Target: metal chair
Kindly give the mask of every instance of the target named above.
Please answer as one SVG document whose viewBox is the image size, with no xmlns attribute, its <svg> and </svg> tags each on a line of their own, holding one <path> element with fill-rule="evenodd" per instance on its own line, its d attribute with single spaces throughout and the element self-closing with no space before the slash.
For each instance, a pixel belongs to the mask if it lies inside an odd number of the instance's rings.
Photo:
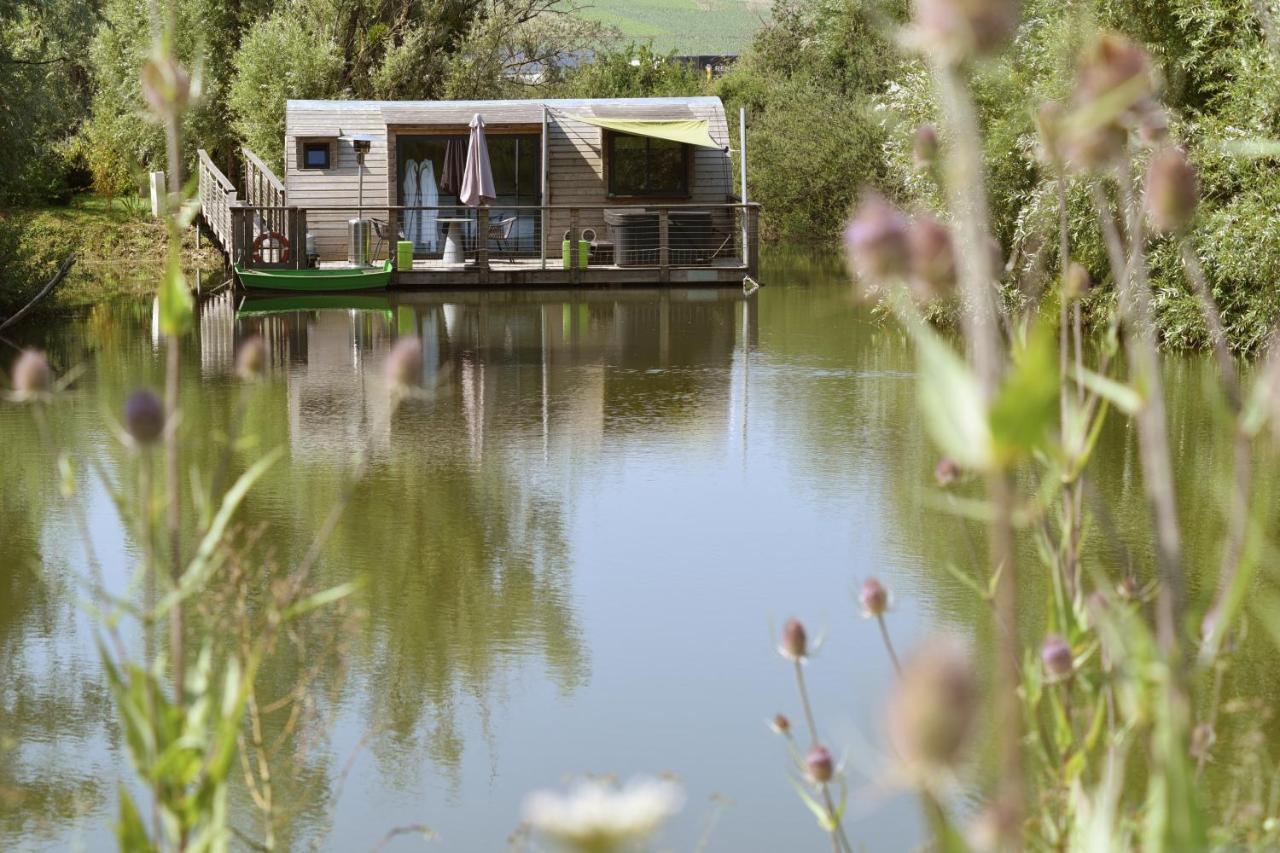
<svg viewBox="0 0 1280 853">
<path fill-rule="evenodd" d="M 513 228 L 517 218 L 513 216 L 494 223 L 490 223 L 488 231 L 488 239 L 497 242 L 500 251 L 507 255 L 506 260 L 511 263 L 515 262 L 514 256 L 507 254 L 506 242 L 510 239 Z"/>
<path fill-rule="evenodd" d="M 371 220 L 377 241 L 375 247 L 371 256 L 371 260 L 377 260 L 383 242 L 388 242 L 388 257 L 390 257 L 391 245 L 389 223 L 385 220 L 373 218 Z M 404 240 L 405 236 L 402 230 L 398 229 L 395 236 L 397 240 Z"/>
</svg>

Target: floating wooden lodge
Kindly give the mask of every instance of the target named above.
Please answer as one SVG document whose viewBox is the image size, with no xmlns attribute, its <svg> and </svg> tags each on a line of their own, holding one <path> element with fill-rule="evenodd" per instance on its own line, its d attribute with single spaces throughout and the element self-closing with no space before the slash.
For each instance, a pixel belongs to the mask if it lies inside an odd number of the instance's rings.
<svg viewBox="0 0 1280 853">
<path fill-rule="evenodd" d="M 236 187 L 202 150 L 199 155 L 202 223 L 248 282 L 256 271 L 375 268 L 391 262 L 390 286 L 412 287 L 601 285 L 606 284 L 739 284 L 756 273 L 759 207 L 743 199 L 744 168 L 734 170 L 725 111 L 718 97 L 679 98 L 429 102 L 292 100 L 287 103 L 283 180 L 246 148 L 241 187 Z M 497 199 L 473 208 L 460 204 L 457 175 L 475 115 L 482 117 Z"/>
</svg>

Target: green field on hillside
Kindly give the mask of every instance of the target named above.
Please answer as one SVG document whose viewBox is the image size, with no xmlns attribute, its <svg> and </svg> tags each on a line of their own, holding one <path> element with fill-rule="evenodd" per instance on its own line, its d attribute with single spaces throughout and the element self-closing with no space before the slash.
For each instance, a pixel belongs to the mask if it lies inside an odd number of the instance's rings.
<svg viewBox="0 0 1280 853">
<path fill-rule="evenodd" d="M 741 54 L 762 21 L 769 15 L 770 0 L 586 0 L 591 5 L 581 13 L 585 16 L 618 28 L 626 41 L 652 42 L 654 49 L 662 53 L 673 51 L 683 55 L 718 54 Z"/>
</svg>

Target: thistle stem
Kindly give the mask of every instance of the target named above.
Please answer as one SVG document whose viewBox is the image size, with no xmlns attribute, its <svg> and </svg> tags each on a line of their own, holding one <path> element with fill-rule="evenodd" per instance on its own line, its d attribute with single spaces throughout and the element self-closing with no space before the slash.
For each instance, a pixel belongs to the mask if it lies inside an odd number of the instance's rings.
<svg viewBox="0 0 1280 853">
<path fill-rule="evenodd" d="M 900 662 L 890 638 L 885 621 L 882 614 L 877 614 L 876 618 L 883 641 L 894 668 L 896 674 L 901 677 L 902 669 Z"/>
</svg>

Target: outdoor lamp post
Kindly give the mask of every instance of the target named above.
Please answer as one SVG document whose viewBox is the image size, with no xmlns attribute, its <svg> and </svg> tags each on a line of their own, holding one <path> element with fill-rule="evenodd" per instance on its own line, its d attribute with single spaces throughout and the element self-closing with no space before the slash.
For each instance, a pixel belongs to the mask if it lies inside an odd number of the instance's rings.
<svg viewBox="0 0 1280 853">
<path fill-rule="evenodd" d="M 348 221 L 348 263 L 353 266 L 368 266 L 370 262 L 370 251 L 371 235 L 373 223 L 363 217 L 363 170 L 365 158 L 371 148 L 373 137 L 366 135 L 349 135 L 356 158 L 358 175 L 358 187 L 357 216 Z"/>
<path fill-rule="evenodd" d="M 362 192 L 363 184 L 363 168 L 366 155 L 370 152 L 372 138 L 368 136 L 351 136 L 354 151 L 356 156 L 358 171 L 358 218 L 363 218 L 362 212 L 363 196 Z"/>
</svg>

